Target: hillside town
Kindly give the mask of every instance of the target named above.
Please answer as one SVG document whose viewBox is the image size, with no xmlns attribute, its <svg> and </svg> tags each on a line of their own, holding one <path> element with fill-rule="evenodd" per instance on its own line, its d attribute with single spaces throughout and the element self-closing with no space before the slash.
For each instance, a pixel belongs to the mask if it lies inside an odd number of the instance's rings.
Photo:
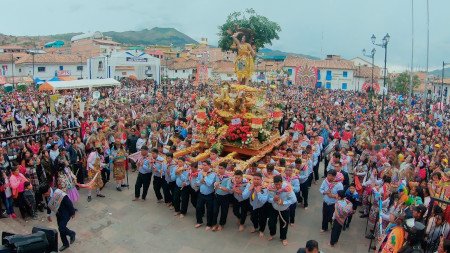
<svg viewBox="0 0 450 253">
<path fill-rule="evenodd" d="M 205 82 L 209 80 L 216 82 L 237 80 L 233 69 L 235 57 L 232 52 L 224 52 L 219 48 L 210 46 L 207 38 L 202 38 L 198 44 L 185 44 L 183 48 L 163 45 L 143 46 L 123 45 L 97 31 L 74 36 L 66 43 L 60 40 L 46 42 L 41 45 L 27 47 L 13 44 L 7 45 L 0 45 L 0 84 L 9 84 L 17 86 L 19 84 L 41 84 L 47 81 L 61 80 L 66 81 L 84 79 L 98 79 L 113 78 L 117 80 L 124 78 L 134 78 L 138 80 L 150 79 L 160 83 L 167 83 L 171 80 L 181 79 L 194 80 Z M 351 59 L 344 59 L 338 55 L 329 55 L 324 59 L 312 59 L 292 54 L 275 54 L 265 55 L 266 50 L 262 50 L 256 57 L 255 71 L 251 80 L 256 83 L 261 82 L 268 84 L 282 84 L 286 85 L 312 83 L 314 87 L 339 90 L 362 91 L 370 86 L 373 77 L 374 89 L 381 94 L 380 87 L 384 87 L 384 68 L 379 66 L 373 66 L 369 59 L 355 52 L 356 57 Z M 444 91 L 444 100 L 448 103 L 447 91 L 450 85 L 450 79 L 444 79 L 444 86 L 438 77 L 428 79 L 428 93 L 430 97 L 439 98 L 442 87 Z M 416 72 L 421 84 L 413 89 L 416 94 L 423 94 L 425 90 L 426 72 Z M 395 78 L 399 74 L 386 70 L 387 79 Z"/>
</svg>

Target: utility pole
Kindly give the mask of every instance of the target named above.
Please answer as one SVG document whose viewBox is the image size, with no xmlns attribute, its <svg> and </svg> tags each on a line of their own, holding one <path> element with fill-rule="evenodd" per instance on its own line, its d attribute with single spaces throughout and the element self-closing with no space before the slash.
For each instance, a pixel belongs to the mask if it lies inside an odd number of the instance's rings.
<svg viewBox="0 0 450 253">
<path fill-rule="evenodd" d="M 14 76 L 14 65 L 15 67 L 14 62 L 14 57 L 12 52 L 11 57 L 11 64 L 12 78 L 13 88 L 15 83 Z"/>
<path fill-rule="evenodd" d="M 413 90 L 413 73 L 414 55 L 414 0 L 411 0 L 411 4 L 412 24 L 411 28 L 412 33 L 411 44 L 412 45 L 411 52 L 411 63 L 410 74 L 409 93 L 410 102 L 412 102 Z"/>
</svg>

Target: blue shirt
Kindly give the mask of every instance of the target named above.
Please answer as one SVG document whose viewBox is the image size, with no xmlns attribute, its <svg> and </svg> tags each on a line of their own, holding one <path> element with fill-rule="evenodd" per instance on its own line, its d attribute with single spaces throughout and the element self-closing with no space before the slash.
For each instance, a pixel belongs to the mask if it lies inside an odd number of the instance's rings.
<svg viewBox="0 0 450 253">
<path fill-rule="evenodd" d="M 233 192 L 233 195 L 235 199 L 239 202 L 241 202 L 245 200 L 247 198 L 244 198 L 243 193 L 245 189 L 247 186 L 247 180 L 245 179 L 243 179 L 238 189 L 242 191 L 242 193 L 240 194 Z M 235 186 L 234 181 L 233 183 L 230 179 L 231 183 L 233 189 Z"/>
<path fill-rule="evenodd" d="M 343 186 L 341 182 L 334 184 L 334 186 L 331 188 L 331 183 L 330 185 L 327 180 L 324 180 L 321 185 L 320 189 L 319 190 L 320 192 L 323 196 L 323 201 L 328 205 L 334 204 L 336 203 L 336 199 L 334 198 L 332 198 L 325 194 L 327 192 L 331 189 L 331 192 L 333 194 L 338 194 L 336 193 L 340 190 L 343 190 Z"/>
<path fill-rule="evenodd" d="M 291 205 L 297 202 L 297 199 L 294 192 L 292 190 L 288 192 L 286 191 L 279 191 L 281 192 L 275 191 L 270 191 L 268 197 L 268 202 L 272 204 L 273 208 L 278 211 L 283 211 L 288 209 L 290 205 Z M 276 195 L 278 195 L 282 201 L 281 205 L 273 200 Z M 283 181 L 282 188 L 283 189 L 287 188 L 288 183 L 284 182 Z"/>
<path fill-rule="evenodd" d="M 170 165 L 167 166 L 165 163 L 164 168 L 164 173 L 166 182 L 169 183 L 175 181 L 175 179 L 172 179 L 172 171 L 174 175 L 177 168 L 178 168 L 176 162 L 175 164 L 173 160 Z"/>
<path fill-rule="evenodd" d="M 153 168 L 154 176 L 158 177 L 162 177 L 164 172 L 164 166 L 168 166 L 164 163 L 164 158 L 158 155 L 158 156 L 155 163 L 153 163 Z"/>
<path fill-rule="evenodd" d="M 177 186 L 179 187 L 183 187 L 183 183 L 185 183 L 187 185 L 189 185 L 189 171 L 187 170 L 185 170 L 178 175 L 176 173 L 177 167 L 176 169 L 171 171 L 171 180 L 175 181 Z"/>
<path fill-rule="evenodd" d="M 286 182 L 290 182 L 292 186 L 295 193 L 298 193 L 300 190 L 300 182 L 298 177 L 296 176 L 292 176 L 291 178 L 283 177 L 284 181 Z"/>
<path fill-rule="evenodd" d="M 197 177 L 196 183 L 199 185 L 200 189 L 200 193 L 204 195 L 208 195 L 214 192 L 214 182 L 216 175 L 214 172 L 209 172 L 209 174 L 204 178 L 203 176 L 203 171 L 200 171 Z M 203 177 L 204 179 L 204 182 L 202 182 L 202 181 Z"/>
<path fill-rule="evenodd" d="M 250 199 L 250 204 L 253 208 L 253 210 L 255 210 L 262 207 L 267 201 L 268 199 L 268 190 L 264 188 L 259 192 L 257 193 L 253 191 L 255 190 L 250 191 L 250 188 L 251 184 L 247 184 L 242 194 L 242 197 L 246 199 Z"/>
<path fill-rule="evenodd" d="M 232 188 L 231 185 L 231 181 L 229 177 L 225 175 L 223 176 L 221 176 L 217 174 L 215 178 L 215 183 L 219 183 L 219 186 L 227 189 L 229 191 L 225 191 L 221 189 L 216 189 L 215 192 L 217 195 L 221 195 L 222 196 L 230 194 Z"/>
<path fill-rule="evenodd" d="M 150 164 L 148 159 L 144 159 L 143 164 L 141 168 L 139 168 L 139 173 L 143 174 L 147 174 L 152 173 L 152 171 L 150 167 Z"/>
</svg>

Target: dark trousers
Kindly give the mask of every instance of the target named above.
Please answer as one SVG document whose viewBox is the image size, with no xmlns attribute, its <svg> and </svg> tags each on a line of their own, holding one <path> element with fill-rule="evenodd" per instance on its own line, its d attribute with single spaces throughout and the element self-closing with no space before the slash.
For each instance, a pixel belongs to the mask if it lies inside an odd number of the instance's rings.
<svg viewBox="0 0 450 253">
<path fill-rule="evenodd" d="M 76 178 L 77 176 L 77 182 L 81 184 L 84 184 L 85 173 L 84 172 L 83 166 L 79 162 L 75 163 L 73 169 L 74 167 L 74 171 Z"/>
<path fill-rule="evenodd" d="M 318 163 L 313 167 L 314 175 L 315 182 L 316 181 L 320 180 L 319 179 L 319 168 L 320 162 L 316 162 Z"/>
<path fill-rule="evenodd" d="M 245 223 L 249 207 L 249 200 L 247 199 L 240 202 L 234 198 L 233 207 L 233 213 L 239 220 L 240 225 L 244 225 Z"/>
<path fill-rule="evenodd" d="M 157 200 L 162 200 L 163 198 L 162 193 L 161 195 L 161 190 L 163 186 L 164 181 L 165 181 L 162 177 L 154 176 L 153 179 L 154 179 L 153 183 L 153 187 Z"/>
<path fill-rule="evenodd" d="M 163 190 L 164 198 L 166 204 L 168 203 L 172 203 L 173 199 L 173 191 L 175 182 L 171 182 L 169 183 L 164 179 L 163 178 L 163 182 L 162 186 Z"/>
<path fill-rule="evenodd" d="M 143 188 L 142 197 L 145 201 L 148 191 L 151 181 L 152 173 L 143 174 L 139 172 L 139 174 L 138 174 L 135 186 L 135 198 L 139 198 L 140 196 L 140 190 L 142 186 Z"/>
<path fill-rule="evenodd" d="M 12 197 L 6 198 L 6 196 L 4 192 L 0 192 L 0 196 L 3 203 L 5 207 L 6 214 L 10 215 L 14 213 L 13 205 L 13 201 Z"/>
<path fill-rule="evenodd" d="M 329 163 L 329 159 L 326 157 L 324 159 L 324 176 L 322 177 L 326 177 L 327 173 L 327 168 Z"/>
<path fill-rule="evenodd" d="M 328 205 L 327 203 L 323 202 L 322 217 L 322 230 L 328 230 L 328 223 L 332 221 L 332 217 L 335 209 L 335 205 L 334 204 Z"/>
<path fill-rule="evenodd" d="M 288 225 L 289 221 L 289 209 L 283 210 L 285 211 L 281 211 L 275 210 L 271 205 L 270 210 L 271 208 L 269 216 L 268 225 L 271 237 L 272 235 L 273 237 L 276 233 L 276 228 L 278 220 L 279 218 L 280 228 L 280 239 L 282 240 L 286 240 L 287 238 Z"/>
<path fill-rule="evenodd" d="M 308 186 L 307 181 L 305 183 L 301 184 L 300 185 L 300 189 L 301 193 L 304 206 L 304 207 L 308 207 L 308 200 L 309 190 Z"/>
<path fill-rule="evenodd" d="M 203 222 L 203 217 L 205 213 L 205 205 L 206 207 L 206 212 L 207 226 L 211 227 L 213 224 L 213 211 L 214 193 L 213 193 L 206 195 L 199 193 L 196 208 L 196 214 L 197 224 L 202 224 Z"/>
<path fill-rule="evenodd" d="M 353 215 L 349 215 L 346 219 L 344 223 L 344 224 L 343 228 L 345 229 L 350 227 L 349 226 L 351 222 Z"/>
<path fill-rule="evenodd" d="M 194 207 L 195 208 L 196 208 L 198 200 L 198 198 L 199 194 L 200 194 L 198 190 L 197 191 L 195 190 L 191 187 L 189 187 L 190 191 L 189 189 L 190 200 L 191 198 L 191 203 Z M 187 210 L 187 207 L 186 208 Z"/>
<path fill-rule="evenodd" d="M 268 212 L 270 209 L 271 208 L 269 203 L 265 203 L 262 207 L 255 209 L 251 211 L 251 215 L 250 220 L 252 221 L 254 228 L 259 230 L 260 232 L 264 232 L 267 223 L 268 213 Z"/>
<path fill-rule="evenodd" d="M 180 213 L 184 215 L 187 213 L 188 204 L 189 202 L 190 190 L 190 186 L 180 187 L 179 188 L 176 184 L 173 193 L 173 204 L 175 211 Z"/>
<path fill-rule="evenodd" d="M 218 224 L 217 223 L 219 213 L 220 211 L 220 215 L 219 224 L 220 226 L 224 226 L 226 223 L 229 207 L 229 194 L 225 195 L 220 195 L 216 194 L 215 196 L 213 210 L 213 223 L 212 221 L 213 226 Z"/>
<path fill-rule="evenodd" d="M 333 245 L 337 243 L 339 239 L 343 226 L 336 220 L 335 221 L 334 219 L 331 233 L 330 244 L 331 245 Z"/>
<path fill-rule="evenodd" d="M 16 203 L 16 204 L 19 208 L 20 213 L 22 218 L 25 219 L 26 217 L 27 211 L 27 207 L 23 194 L 23 192 L 19 192 L 18 195 L 19 196 L 15 199 Z"/>
<path fill-rule="evenodd" d="M 297 203 L 295 203 L 289 206 L 289 222 L 292 224 L 296 223 L 295 222 L 295 218 Z"/>
<path fill-rule="evenodd" d="M 69 235 L 69 237 L 73 237 L 75 236 L 75 232 L 67 228 L 67 225 L 70 219 L 71 218 L 61 218 L 57 216 L 57 220 L 58 228 L 63 245 L 68 246 L 69 246 L 69 242 L 67 238 Z"/>
<path fill-rule="evenodd" d="M 308 186 L 309 187 L 311 187 L 313 179 L 313 174 L 315 173 L 311 173 L 311 175 L 310 173 L 307 180 Z"/>
</svg>

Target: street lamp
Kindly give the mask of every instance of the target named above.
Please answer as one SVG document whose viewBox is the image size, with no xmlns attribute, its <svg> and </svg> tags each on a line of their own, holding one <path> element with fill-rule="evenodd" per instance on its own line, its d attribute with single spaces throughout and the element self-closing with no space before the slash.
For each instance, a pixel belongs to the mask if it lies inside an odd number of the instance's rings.
<svg viewBox="0 0 450 253">
<path fill-rule="evenodd" d="M 445 63 L 447 62 L 443 61 L 442 66 L 442 70 L 441 85 L 441 110 L 443 110 L 443 100 L 444 84 L 444 72 L 445 66 L 450 65 L 450 63 Z"/>
<path fill-rule="evenodd" d="M 80 59 L 80 79 L 83 79 L 83 68 L 82 55 L 80 55 L 82 54 L 78 55 Z"/>
<path fill-rule="evenodd" d="M 369 100 L 371 111 L 373 107 L 372 102 L 372 100 L 374 92 L 373 83 L 374 85 L 374 56 L 376 52 L 376 50 L 377 49 L 373 48 L 370 53 L 371 54 L 367 54 L 365 49 L 364 48 L 362 52 L 364 56 L 369 57 L 372 59 L 372 67 L 371 80 L 371 84 L 369 88 Z"/>
<path fill-rule="evenodd" d="M 383 116 L 384 112 L 385 97 L 386 81 L 387 68 L 386 64 L 387 60 L 387 48 L 390 38 L 389 34 L 388 33 L 383 37 L 382 42 L 383 43 L 376 43 L 376 38 L 374 34 L 372 35 L 371 39 L 373 44 L 377 46 L 381 47 L 385 49 L 384 68 L 383 86 L 382 99 L 382 110 L 380 115 Z"/>
</svg>

